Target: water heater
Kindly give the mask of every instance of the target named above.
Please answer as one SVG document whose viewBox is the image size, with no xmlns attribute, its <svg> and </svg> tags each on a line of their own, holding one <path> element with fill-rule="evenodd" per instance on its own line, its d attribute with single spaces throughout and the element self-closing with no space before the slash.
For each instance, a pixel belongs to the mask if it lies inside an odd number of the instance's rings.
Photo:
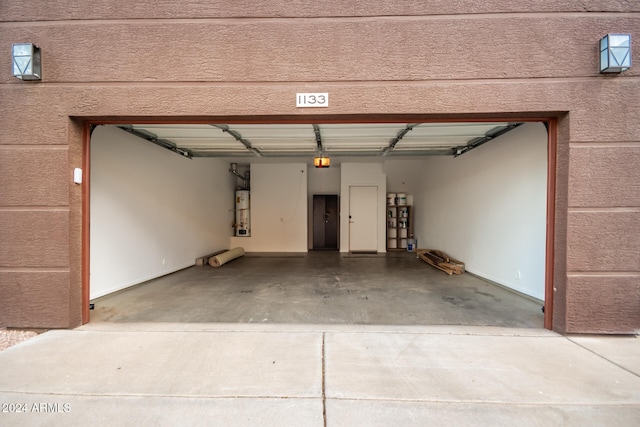
<svg viewBox="0 0 640 427">
<path fill-rule="evenodd" d="M 237 190 L 235 196 L 236 201 L 235 204 L 235 236 L 242 237 L 250 236 L 250 192 L 247 190 Z"/>
</svg>

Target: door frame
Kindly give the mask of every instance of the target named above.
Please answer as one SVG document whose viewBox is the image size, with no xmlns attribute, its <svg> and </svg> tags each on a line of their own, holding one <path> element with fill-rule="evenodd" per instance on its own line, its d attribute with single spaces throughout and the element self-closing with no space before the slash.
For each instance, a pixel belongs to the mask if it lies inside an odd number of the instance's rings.
<svg viewBox="0 0 640 427">
<path fill-rule="evenodd" d="M 333 193 L 316 193 L 311 195 L 312 202 L 310 219 L 311 223 L 311 249 L 316 250 L 340 250 L 340 198 L 339 194 Z M 315 248 L 315 200 L 316 196 L 321 196 L 325 197 L 325 201 L 327 196 L 335 197 L 336 201 L 336 248 Z"/>
<path fill-rule="evenodd" d="M 81 259 L 70 261 L 81 268 L 81 307 L 73 307 L 73 301 L 70 310 L 81 309 L 82 325 L 90 322 L 90 151 L 91 131 L 98 125 L 112 125 L 133 122 L 144 124 L 206 124 L 214 122 L 222 122 L 232 124 L 303 124 L 396 123 L 400 122 L 439 123 L 480 122 L 495 121 L 542 122 L 546 124 L 548 130 L 547 145 L 548 156 L 547 161 L 547 214 L 545 267 L 544 328 L 553 330 L 554 296 L 556 292 L 554 274 L 556 270 L 555 262 L 556 250 L 555 244 L 556 232 L 556 209 L 557 179 L 559 172 L 557 163 L 558 125 L 559 112 L 544 116 L 537 113 L 521 113 L 510 115 L 475 114 L 468 116 L 463 114 L 457 115 L 437 116 L 422 114 L 358 115 L 343 115 L 325 116 L 321 115 L 277 116 L 249 116 L 161 117 L 127 116 L 73 117 L 82 124 L 82 155 L 83 181 L 81 209 Z"/>
</svg>

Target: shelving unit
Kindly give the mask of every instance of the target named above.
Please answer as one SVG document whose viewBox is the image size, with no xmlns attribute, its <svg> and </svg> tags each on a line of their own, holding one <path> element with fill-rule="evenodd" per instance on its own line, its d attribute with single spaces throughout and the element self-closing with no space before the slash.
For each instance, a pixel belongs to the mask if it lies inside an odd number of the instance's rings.
<svg viewBox="0 0 640 427">
<path fill-rule="evenodd" d="M 388 204 L 386 208 L 387 222 L 387 251 L 406 251 L 408 240 L 414 238 L 413 227 L 413 217 L 412 206 L 404 205 Z"/>
</svg>

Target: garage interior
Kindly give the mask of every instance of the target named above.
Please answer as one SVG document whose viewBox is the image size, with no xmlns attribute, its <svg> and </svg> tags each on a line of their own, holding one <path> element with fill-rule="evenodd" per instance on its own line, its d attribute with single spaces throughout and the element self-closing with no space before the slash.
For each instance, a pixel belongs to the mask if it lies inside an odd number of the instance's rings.
<svg viewBox="0 0 640 427">
<path fill-rule="evenodd" d="M 543 326 L 547 198 L 547 130 L 541 122 L 453 122 L 443 123 L 237 124 L 118 124 L 98 126 L 92 130 L 90 180 L 90 278 L 91 322 L 223 322 L 387 324 L 392 325 L 472 325 L 539 328 Z M 406 240 L 390 249 L 387 206 L 389 193 L 406 195 L 406 205 L 411 207 L 411 236 L 416 247 L 442 250 L 465 263 L 465 274 L 450 276 L 426 264 L 406 249 Z M 338 200 L 330 220 L 336 221 L 334 237 L 327 239 L 314 225 L 314 195 Z M 243 247 L 247 254 L 218 268 L 193 265 L 197 257 L 235 247 Z M 250 200 L 246 226 L 239 228 L 236 213 L 236 190 L 249 190 Z M 330 167 L 314 168 L 315 157 L 330 158 Z"/>
</svg>

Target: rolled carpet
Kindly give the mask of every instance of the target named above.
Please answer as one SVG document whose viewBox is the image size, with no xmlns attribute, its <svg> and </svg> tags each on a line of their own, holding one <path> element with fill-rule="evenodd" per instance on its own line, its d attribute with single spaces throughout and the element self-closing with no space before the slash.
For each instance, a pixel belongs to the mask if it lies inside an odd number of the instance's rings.
<svg viewBox="0 0 640 427">
<path fill-rule="evenodd" d="M 209 264 L 213 267 L 219 267 L 228 262 L 240 257 L 246 253 L 242 247 L 237 247 L 230 250 L 214 256 L 209 259 Z"/>
</svg>

